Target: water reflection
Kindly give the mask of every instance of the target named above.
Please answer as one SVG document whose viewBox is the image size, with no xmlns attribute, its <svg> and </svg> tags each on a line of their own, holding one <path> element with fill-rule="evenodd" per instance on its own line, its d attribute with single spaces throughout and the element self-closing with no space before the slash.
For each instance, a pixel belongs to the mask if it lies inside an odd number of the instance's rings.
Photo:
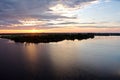
<svg viewBox="0 0 120 80">
<path fill-rule="evenodd" d="M 38 79 L 36 78 L 41 79 L 46 79 L 44 80 L 51 78 L 49 79 L 53 79 L 53 76 L 54 72 L 52 67 L 51 58 L 49 52 L 49 46 L 45 44 L 41 44 L 37 45 L 32 43 L 24 43 L 24 47 L 23 50 L 24 48 L 25 59 L 27 67 L 29 73 L 31 73 L 33 79 Z"/>
<path fill-rule="evenodd" d="M 120 42 L 120 37 L 97 37 L 94 39 L 84 40 L 80 41 L 76 40 L 75 41 L 65 40 L 60 42 L 54 43 L 41 43 L 37 44 L 31 43 L 25 43 L 23 44 L 19 43 L 15 43 L 5 39 L 0 39 L 0 63 L 2 64 L 0 67 L 0 73 L 2 77 L 0 77 L 0 80 L 48 80 L 119 80 L 120 78 L 120 50 L 119 52 L 120 45 L 119 40 Z"/>
<path fill-rule="evenodd" d="M 63 72 L 68 73 L 68 70 L 70 72 L 75 66 L 76 65 L 77 67 L 77 57 L 75 49 L 75 46 L 73 50 L 73 46 L 70 42 L 72 41 L 68 42 L 70 41 L 66 41 L 62 42 L 58 42 L 60 43 L 56 44 L 57 43 L 53 44 L 55 43 L 51 44 L 50 49 L 51 51 L 50 52 L 52 61 L 54 65 L 54 69 L 58 70 L 55 72 L 60 72 L 61 71 L 63 75 Z"/>
<path fill-rule="evenodd" d="M 24 47 L 23 48 L 25 53 L 24 53 L 27 66 L 28 66 L 28 69 L 29 67 L 31 71 L 33 72 L 37 71 L 35 70 L 37 67 L 38 56 L 37 53 L 37 47 L 36 49 L 37 46 L 35 44 L 31 43 L 24 43 Z"/>
</svg>

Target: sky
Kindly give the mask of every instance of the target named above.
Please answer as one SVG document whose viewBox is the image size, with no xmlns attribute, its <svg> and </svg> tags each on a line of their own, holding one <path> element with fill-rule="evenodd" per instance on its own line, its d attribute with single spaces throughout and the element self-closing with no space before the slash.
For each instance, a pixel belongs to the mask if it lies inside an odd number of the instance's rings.
<svg viewBox="0 0 120 80">
<path fill-rule="evenodd" d="M 0 33 L 20 33 L 43 32 L 86 32 L 118 32 L 116 33 L 120 32 L 120 0 L 0 0 Z"/>
</svg>

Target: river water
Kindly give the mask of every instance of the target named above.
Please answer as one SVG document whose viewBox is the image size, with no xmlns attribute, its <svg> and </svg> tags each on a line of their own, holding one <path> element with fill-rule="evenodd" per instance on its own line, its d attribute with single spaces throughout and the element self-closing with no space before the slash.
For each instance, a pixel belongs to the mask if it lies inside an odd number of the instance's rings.
<svg viewBox="0 0 120 80">
<path fill-rule="evenodd" d="M 16 43 L 13 41 L 6 39 L 0 39 L 0 80 L 119 80 L 120 78 L 120 37 L 118 36 L 97 36 L 93 39 L 81 40 L 80 41 L 76 40 L 72 41 L 70 40 L 66 40 L 58 42 L 46 43 L 40 43 L 38 44 L 30 43 L 24 42 L 26 43 Z"/>
</svg>

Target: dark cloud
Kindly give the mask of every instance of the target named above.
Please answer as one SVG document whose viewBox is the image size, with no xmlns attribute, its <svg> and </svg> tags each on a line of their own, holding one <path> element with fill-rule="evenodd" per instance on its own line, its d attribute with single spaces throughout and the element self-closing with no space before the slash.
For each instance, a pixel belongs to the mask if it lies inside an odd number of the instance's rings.
<svg viewBox="0 0 120 80">
<path fill-rule="evenodd" d="M 63 22 L 65 23 L 60 23 L 57 25 L 61 25 L 70 24 L 80 24 L 76 22 Z"/>
<path fill-rule="evenodd" d="M 6 27 L 13 24 L 21 24 L 18 20 L 10 19 L 3 19 L 1 20 L 0 21 L 0 25 L 5 25 Z"/>
<path fill-rule="evenodd" d="M 66 5 L 66 6 L 73 7 L 77 6 L 78 4 L 80 6 L 81 5 L 95 1 L 99 1 L 97 0 L 62 0 L 62 3 Z"/>
<path fill-rule="evenodd" d="M 58 4 L 61 4 L 67 6 L 71 8 L 73 8 L 77 6 L 81 7 L 84 3 L 84 5 L 94 1 L 98 1 L 96 0 L 0 0 L 0 25 L 5 25 L 16 24 L 20 24 L 19 19 L 21 19 L 27 17 L 37 18 L 38 20 L 42 21 L 46 20 L 45 21 L 53 20 L 54 18 L 54 20 L 60 18 L 68 18 L 70 17 L 62 16 L 57 14 L 49 13 L 50 9 L 49 8 Z M 64 24 L 70 24 L 68 23 L 61 23 Z"/>
<path fill-rule="evenodd" d="M 98 23 L 92 22 L 84 23 L 72 22 L 66 22 L 62 23 L 58 23 L 61 24 L 96 24 Z"/>
<path fill-rule="evenodd" d="M 92 2 L 93 1 L 98 1 L 96 0 L 0 0 L 0 13 L 3 14 L 1 13 L 8 14 L 3 12 L 14 13 L 16 13 L 16 15 L 23 13 L 21 14 L 31 14 L 28 12 L 31 12 L 33 14 L 39 14 L 37 13 L 41 14 L 48 10 L 49 12 L 49 7 L 52 6 L 56 5 L 57 4 L 61 4 L 71 7 L 75 7 L 76 5 L 80 5 L 79 6 L 84 3 Z M 34 11 L 36 12 L 33 12 Z"/>
</svg>

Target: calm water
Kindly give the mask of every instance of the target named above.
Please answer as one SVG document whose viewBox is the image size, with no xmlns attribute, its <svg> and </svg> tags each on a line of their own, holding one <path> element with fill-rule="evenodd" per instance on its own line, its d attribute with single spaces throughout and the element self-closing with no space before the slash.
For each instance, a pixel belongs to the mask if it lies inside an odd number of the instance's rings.
<svg viewBox="0 0 120 80">
<path fill-rule="evenodd" d="M 120 37 L 116 36 L 112 37 L 95 37 L 94 39 L 90 39 L 78 41 L 78 40 L 73 41 L 69 41 L 65 40 L 60 42 L 48 43 L 41 43 L 37 44 L 29 43 L 16 43 L 12 41 L 5 39 L 0 39 L 0 80 L 120 80 Z"/>
</svg>

